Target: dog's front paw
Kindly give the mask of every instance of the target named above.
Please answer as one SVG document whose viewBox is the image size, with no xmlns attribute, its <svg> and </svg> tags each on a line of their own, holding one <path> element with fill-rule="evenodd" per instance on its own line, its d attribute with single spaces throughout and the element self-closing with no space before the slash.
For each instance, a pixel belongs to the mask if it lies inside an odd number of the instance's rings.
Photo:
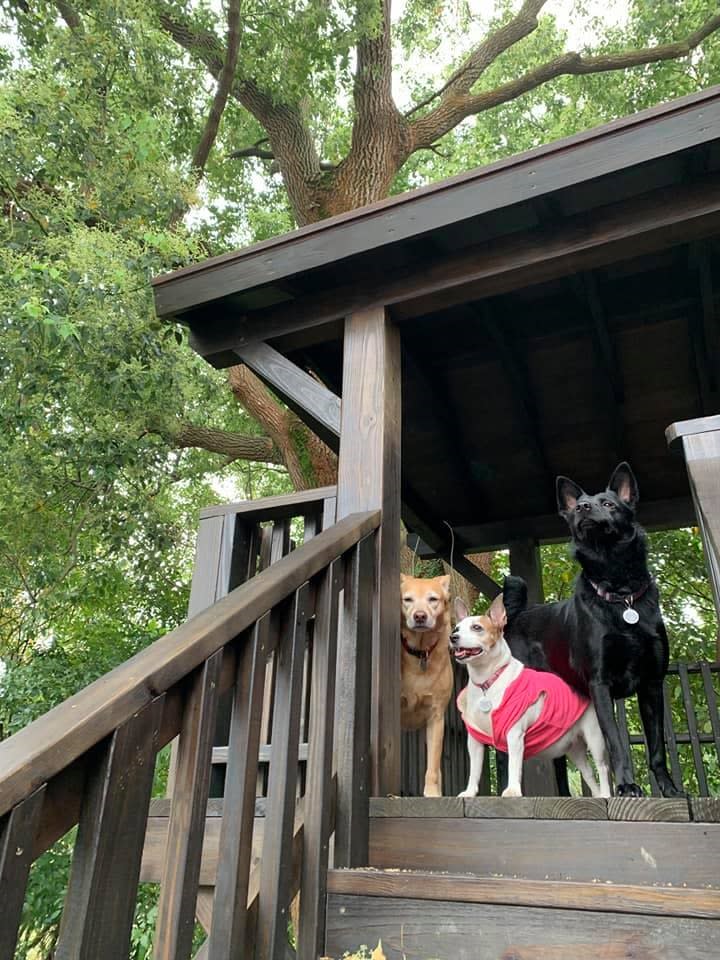
<svg viewBox="0 0 720 960">
<path fill-rule="evenodd" d="M 458 794 L 458 798 L 472 798 L 478 796 L 478 790 L 466 789 Z"/>
<path fill-rule="evenodd" d="M 644 797 L 644 792 L 640 786 L 634 783 L 624 783 L 618 785 L 616 789 L 616 796 L 621 797 Z"/>
<path fill-rule="evenodd" d="M 678 789 L 669 777 L 660 777 L 656 776 L 662 796 L 666 798 L 678 798 L 687 799 L 687 794 L 682 789 Z"/>
<path fill-rule="evenodd" d="M 508 785 L 502 793 L 502 797 L 522 797 L 522 792 L 520 787 Z"/>
<path fill-rule="evenodd" d="M 424 789 L 423 796 L 426 797 L 441 797 L 442 793 L 438 785 L 426 785 Z"/>
</svg>

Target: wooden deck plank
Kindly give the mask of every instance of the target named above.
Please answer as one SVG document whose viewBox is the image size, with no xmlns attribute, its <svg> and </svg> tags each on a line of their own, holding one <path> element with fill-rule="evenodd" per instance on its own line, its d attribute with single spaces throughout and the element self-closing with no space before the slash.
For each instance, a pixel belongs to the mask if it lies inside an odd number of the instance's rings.
<svg viewBox="0 0 720 960">
<path fill-rule="evenodd" d="M 471 876 L 464 874 L 441 874 L 423 871 L 356 870 L 330 870 L 328 876 L 328 893 L 352 896 L 389 897 L 474 903 L 555 908 L 663 916 L 679 916 L 720 920 L 720 890 L 667 887 L 649 887 L 637 885 L 553 881 Z"/>
<path fill-rule="evenodd" d="M 571 960 L 586 957 L 596 960 L 626 960 L 631 957 L 646 960 L 666 960 L 671 957 L 686 960 L 701 960 L 720 955 L 720 924 L 713 920 L 543 908 L 394 898 L 346 896 L 334 894 L 328 897 L 326 950 L 329 956 L 338 957 L 362 943 L 374 945 L 380 940 L 387 960 L 400 960 L 432 957 L 447 960 Z"/>
<path fill-rule="evenodd" d="M 370 820 L 370 865 L 375 867 L 466 872 L 540 880 L 545 879 L 678 885 L 719 887 L 720 879 L 716 866 L 720 852 L 720 825 L 708 824 L 606 821 L 598 820 L 577 821 L 508 819 L 482 820 L 467 818 L 386 818 Z"/>
</svg>

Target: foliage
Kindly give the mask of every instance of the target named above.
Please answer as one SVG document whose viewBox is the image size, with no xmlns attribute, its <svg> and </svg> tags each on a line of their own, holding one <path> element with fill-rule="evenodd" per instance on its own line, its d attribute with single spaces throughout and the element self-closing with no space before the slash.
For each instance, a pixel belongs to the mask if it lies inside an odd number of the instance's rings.
<svg viewBox="0 0 720 960">
<path fill-rule="evenodd" d="M 155 321 L 149 280 L 164 271 L 291 228 L 294 214 L 282 179 L 268 160 L 233 160 L 232 152 L 267 135 L 252 113 L 231 98 L 200 186 L 191 175 L 190 158 L 204 125 L 213 87 L 203 64 L 180 47 L 161 26 L 161 14 L 189 17 L 193 25 L 224 35 L 221 5 L 204 0 L 78 0 L 75 9 L 83 27 L 71 29 L 50 1 L 0 0 L 6 42 L 0 51 L 0 504 L 0 736 L 8 736 L 184 619 L 198 508 L 223 496 L 260 496 L 289 489 L 285 472 L 264 464 L 230 463 L 218 455 L 179 446 L 178 429 L 185 421 L 255 435 L 261 428 L 231 399 L 223 378 L 189 351 L 182 330 Z M 718 75 L 720 45 L 714 36 L 691 58 L 606 77 L 562 78 L 456 127 L 433 150 L 414 153 L 392 180 L 393 193 L 428 182 L 711 83 Z M 242 64 L 251 64 L 274 98 L 300 102 L 320 158 L 337 165 L 351 145 L 354 44 L 378 30 L 375 0 L 254 0 L 243 4 Z M 481 34 L 506 19 L 517 3 L 462 4 L 407 0 L 394 23 L 396 83 L 402 108 L 417 102 L 446 80 Z M 589 4 L 576 4 L 567 24 L 545 15 L 537 31 L 495 61 L 483 82 L 495 86 L 567 48 L 567 30 L 585 31 L 589 47 L 609 51 L 683 35 L 715 9 L 714 0 L 633 0 L 623 23 L 609 28 Z M 695 658 L 710 648 L 715 629 L 697 538 L 683 532 L 655 536 L 652 557 L 662 575 L 665 611 L 673 636 L 673 655 Z M 50 954 L 72 843 L 71 833 L 34 865 L 21 942 L 29 960 Z M 134 958 L 148 957 L 155 891 L 143 887 L 133 934 Z M 572 578 L 561 547 L 544 549 L 548 596 L 566 594 Z M 167 761 L 158 762 L 156 790 L 161 792 Z"/>
</svg>

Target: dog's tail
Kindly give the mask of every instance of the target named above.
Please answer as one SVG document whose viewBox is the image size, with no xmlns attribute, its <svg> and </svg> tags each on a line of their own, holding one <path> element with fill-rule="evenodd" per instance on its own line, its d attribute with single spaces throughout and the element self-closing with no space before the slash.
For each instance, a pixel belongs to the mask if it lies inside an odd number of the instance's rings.
<svg viewBox="0 0 720 960">
<path fill-rule="evenodd" d="M 511 625 L 516 616 L 525 610 L 528 604 L 528 597 L 527 584 L 522 578 L 515 576 L 508 576 L 504 578 L 503 591 L 503 600 L 507 616 L 508 625 Z"/>
</svg>

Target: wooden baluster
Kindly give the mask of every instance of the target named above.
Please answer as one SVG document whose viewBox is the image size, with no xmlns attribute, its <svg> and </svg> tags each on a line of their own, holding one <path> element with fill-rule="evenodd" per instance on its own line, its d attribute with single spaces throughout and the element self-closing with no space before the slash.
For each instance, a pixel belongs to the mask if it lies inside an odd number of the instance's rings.
<svg viewBox="0 0 720 960">
<path fill-rule="evenodd" d="M 277 643 L 279 625 L 277 612 L 265 615 L 239 643 L 238 665 L 233 699 L 218 867 L 208 956 L 209 960 L 225 960 L 243 955 L 246 941 L 247 902 L 252 850 L 258 757 L 265 677 L 268 656 Z"/>
<path fill-rule="evenodd" d="M 688 723 L 688 728 L 697 780 L 699 795 L 703 797 L 709 796 L 708 786 L 702 756 L 702 752 L 698 733 L 697 720 L 692 700 L 687 665 L 683 663 L 678 663 L 678 670 L 686 715 Z"/>
<path fill-rule="evenodd" d="M 635 774 L 633 756 L 630 741 L 627 723 L 625 699 L 619 699 L 615 701 L 616 716 L 616 720 L 621 742 L 624 749 L 629 757 L 631 773 L 634 779 Z"/>
<path fill-rule="evenodd" d="M 128 956 L 146 824 L 154 774 L 157 732 L 161 723 L 164 695 L 145 707 L 96 749 L 87 778 L 69 882 L 55 957 L 59 960 L 125 960 Z"/>
<path fill-rule="evenodd" d="M 24 800 L 17 804 L 0 822 L 0 897 L 2 916 L 0 924 L 0 960 L 13 960 L 29 871 L 32 860 L 32 849 L 40 819 L 46 787 L 42 786 Z"/>
<path fill-rule="evenodd" d="M 257 928 L 256 960 L 284 960 L 287 947 L 287 930 L 292 862 L 291 854 L 295 808 L 304 648 L 311 601 L 310 589 L 307 583 L 297 591 L 292 601 L 283 605 L 283 615 L 276 655 L 276 682 L 272 737 L 272 745 L 263 848 Z"/>
<path fill-rule="evenodd" d="M 315 960 L 323 951 L 325 920 L 326 878 L 331 827 L 330 819 L 333 746 L 337 654 L 338 608 L 339 593 L 343 582 L 343 561 L 337 560 L 321 575 L 317 596 L 309 726 L 309 753 L 304 808 L 304 852 L 302 868 L 300 911 L 300 927 L 297 939 L 299 960 Z"/>
<path fill-rule="evenodd" d="M 290 552 L 289 521 L 285 520 L 278 520 L 269 528 L 265 528 L 261 552 L 261 563 L 265 564 L 262 569 L 275 563 Z M 265 687 L 261 731 L 261 746 L 268 746 L 271 742 L 271 735 L 273 716 L 276 668 L 274 652 L 272 653 L 265 679 Z M 268 764 L 264 763 L 258 774 L 259 783 L 258 795 L 267 797 L 268 781 Z"/>
<path fill-rule="evenodd" d="M 682 790 L 682 775 L 679 758 L 676 735 L 673 724 L 673 720 L 670 705 L 671 701 L 668 686 L 668 677 L 674 675 L 669 673 L 665 678 L 663 703 L 664 707 L 664 725 L 667 748 L 670 761 L 671 776 L 676 786 Z"/>
<path fill-rule="evenodd" d="M 701 664 L 701 670 L 704 688 L 707 701 L 710 720 L 718 761 L 720 765 L 720 717 L 718 713 L 718 706 L 716 693 L 712 681 L 712 676 L 709 665 L 706 661 Z"/>
<path fill-rule="evenodd" d="M 223 651 L 219 649 L 194 674 L 183 715 L 163 877 L 155 936 L 154 960 L 188 960 L 191 951 L 209 785 L 212 745 Z"/>
<path fill-rule="evenodd" d="M 369 834 L 369 798 L 370 686 L 372 651 L 372 628 L 375 586 L 375 534 L 365 538 L 352 550 L 346 569 L 341 633 L 339 638 L 337 678 L 336 743 L 338 790 L 334 859 L 336 867 L 367 866 Z"/>
<path fill-rule="evenodd" d="M 323 500 L 322 525 L 322 529 L 325 530 L 336 522 L 336 509 L 337 501 L 336 497 L 331 497 Z"/>
</svg>

